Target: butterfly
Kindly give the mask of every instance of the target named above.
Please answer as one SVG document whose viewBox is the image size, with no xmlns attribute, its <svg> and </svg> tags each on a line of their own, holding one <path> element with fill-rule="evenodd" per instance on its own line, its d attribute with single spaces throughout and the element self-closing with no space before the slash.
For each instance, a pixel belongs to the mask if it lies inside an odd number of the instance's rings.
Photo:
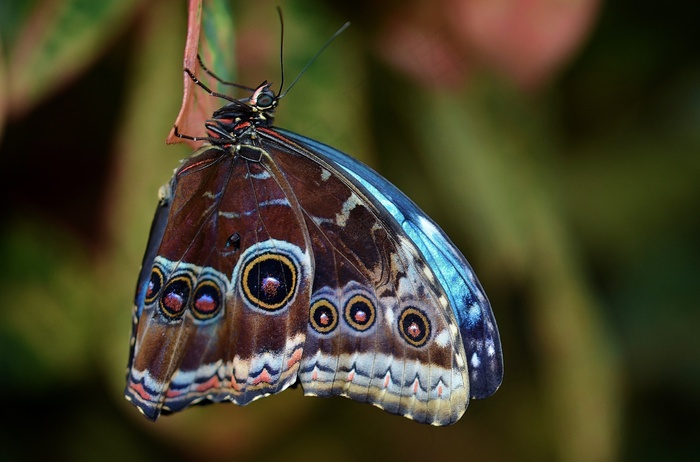
<svg viewBox="0 0 700 462">
<path fill-rule="evenodd" d="M 443 426 L 456 422 L 466 410 L 470 398 L 487 398 L 499 388 L 504 373 L 499 331 L 488 300 L 469 263 L 441 229 L 401 191 L 369 167 L 330 146 L 274 126 L 274 112 L 283 94 L 264 81 L 241 100 L 213 92 L 187 69 L 189 77 L 207 92 L 226 101 L 205 124 L 208 137 L 177 136 L 205 143 L 182 163 L 161 192 L 137 285 L 125 396 L 150 420 L 200 403 L 230 401 L 241 406 L 299 384 L 307 396 L 344 396 L 423 423 Z M 201 65 L 206 72 L 224 84 L 247 88 L 221 79 Z"/>
</svg>

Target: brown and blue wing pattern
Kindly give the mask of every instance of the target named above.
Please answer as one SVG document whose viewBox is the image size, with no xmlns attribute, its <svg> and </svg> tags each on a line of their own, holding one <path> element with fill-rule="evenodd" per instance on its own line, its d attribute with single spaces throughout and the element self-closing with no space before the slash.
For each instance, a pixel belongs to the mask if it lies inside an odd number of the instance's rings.
<svg viewBox="0 0 700 462">
<path fill-rule="evenodd" d="M 134 333 L 126 396 L 150 418 L 155 420 L 162 411 L 176 411 L 203 400 L 216 401 L 228 400 L 243 405 L 257 398 L 281 391 L 295 382 L 307 331 L 308 313 L 310 298 L 312 266 L 309 239 L 284 179 L 261 163 L 248 162 L 221 149 L 209 147 L 188 161 L 176 171 L 170 194 L 164 198 L 168 213 L 167 224 L 160 233 L 153 233 L 149 246 L 157 247 L 156 257 L 149 261 L 148 251 L 142 272 L 134 316 Z"/>
<path fill-rule="evenodd" d="M 206 124 L 209 137 L 180 136 L 208 143 L 177 169 L 169 185 L 163 189 L 140 274 L 135 303 L 126 395 L 149 419 L 205 401 L 230 401 L 240 405 L 283 390 L 298 381 L 308 396 L 346 396 L 426 424 L 445 425 L 456 422 L 465 411 L 470 398 L 484 398 L 494 393 L 502 381 L 503 365 L 499 335 L 490 305 L 468 262 L 435 223 L 393 185 L 366 166 L 325 145 L 271 126 L 278 99 L 265 81 L 245 99 L 228 101 Z M 190 73 L 190 77 L 204 89 L 211 92 Z"/>
<path fill-rule="evenodd" d="M 272 132 L 264 131 L 272 142 L 265 145 L 291 185 L 304 215 L 311 239 L 315 266 L 308 332 L 299 376 L 305 394 L 321 396 L 342 395 L 361 402 L 368 402 L 388 411 L 422 422 L 443 425 L 455 422 L 466 409 L 470 394 L 464 352 L 457 325 L 445 295 L 413 244 L 350 182 L 341 175 L 337 168 Z M 275 149 L 274 139 L 282 143 Z"/>
</svg>

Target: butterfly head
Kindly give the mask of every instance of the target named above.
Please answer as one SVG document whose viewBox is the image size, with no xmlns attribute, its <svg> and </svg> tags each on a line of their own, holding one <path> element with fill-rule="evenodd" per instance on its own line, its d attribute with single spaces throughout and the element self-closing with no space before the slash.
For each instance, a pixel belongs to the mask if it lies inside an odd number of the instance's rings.
<svg viewBox="0 0 700 462">
<path fill-rule="evenodd" d="M 232 128 L 241 124 L 257 126 L 271 126 L 274 119 L 274 112 L 277 106 L 279 98 L 271 88 L 271 84 L 265 81 L 252 91 L 251 96 L 238 100 L 233 99 L 228 103 L 213 113 L 212 118 L 218 125 L 232 125 Z"/>
<path fill-rule="evenodd" d="M 258 86 L 247 101 L 248 104 L 254 112 L 265 112 L 269 113 L 275 109 L 279 99 L 271 89 L 271 84 L 265 81 L 260 85 Z"/>
<path fill-rule="evenodd" d="M 265 81 L 256 88 L 252 89 L 249 97 L 241 99 L 228 99 L 228 103 L 213 113 L 212 117 L 205 125 L 210 135 L 207 141 L 216 144 L 228 145 L 237 142 L 244 133 L 249 133 L 257 127 L 271 127 L 274 120 L 274 114 L 279 98 L 271 88 L 271 84 Z"/>
</svg>

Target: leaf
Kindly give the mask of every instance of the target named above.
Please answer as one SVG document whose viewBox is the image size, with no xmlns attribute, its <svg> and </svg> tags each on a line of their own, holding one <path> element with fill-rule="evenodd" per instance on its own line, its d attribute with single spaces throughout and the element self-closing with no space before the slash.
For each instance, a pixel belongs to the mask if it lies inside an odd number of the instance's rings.
<svg viewBox="0 0 700 462">
<path fill-rule="evenodd" d="M 213 91 L 223 91 L 223 86 L 207 75 L 199 66 L 197 55 L 199 54 L 210 69 L 216 74 L 224 78 L 233 67 L 232 59 L 234 55 L 231 51 L 234 41 L 232 14 L 228 2 L 221 0 L 190 0 L 188 14 L 188 28 L 183 63 L 183 68 L 191 71 Z M 182 106 L 174 124 L 180 133 L 192 136 L 205 136 L 203 132 L 204 123 L 221 104 L 221 100 L 208 94 L 194 82 L 187 73 L 183 72 L 184 86 Z M 202 143 L 177 137 L 173 127 L 167 139 L 168 144 L 183 142 L 195 148 Z"/>
<path fill-rule="evenodd" d="M 135 9 L 136 0 L 66 0 L 60 1 L 44 0 L 37 3 L 25 22 L 21 27 L 15 40 L 10 45 L 8 56 L 8 80 L 9 86 L 8 111 L 13 115 L 17 116 L 25 113 L 46 97 L 64 85 L 92 63 L 116 35 L 120 32 Z"/>
</svg>

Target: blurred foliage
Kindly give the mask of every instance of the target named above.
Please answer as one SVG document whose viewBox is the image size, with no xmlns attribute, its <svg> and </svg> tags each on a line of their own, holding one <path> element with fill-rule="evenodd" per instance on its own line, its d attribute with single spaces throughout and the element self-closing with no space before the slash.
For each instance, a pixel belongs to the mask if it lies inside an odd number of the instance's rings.
<svg viewBox="0 0 700 462">
<path fill-rule="evenodd" d="M 242 408 L 224 405 L 196 408 L 149 424 L 122 397 L 129 339 L 132 294 L 158 192 L 188 148 L 163 144 L 182 100 L 182 56 L 187 25 L 186 4 L 165 1 L 13 0 L 0 2 L 0 158 L 4 167 L 0 237 L 0 290 L 9 301 L 0 313 L 0 402 L 3 408 L 0 461 L 49 457 L 53 460 L 216 460 L 260 458 L 294 460 L 332 456 L 334 460 L 446 458 L 493 460 L 693 460 L 700 457 L 700 338 L 693 332 L 700 323 L 699 299 L 694 283 L 700 272 L 700 58 L 696 23 L 700 8 L 691 3 L 618 0 L 587 8 L 585 33 L 547 73 L 529 71 L 526 86 L 516 75 L 518 68 L 476 53 L 459 55 L 458 71 L 446 87 L 403 68 L 397 43 L 385 39 L 397 17 L 432 18 L 430 11 L 450 11 L 460 2 L 445 0 L 434 10 L 419 1 L 382 3 L 305 0 L 281 2 L 285 18 L 285 67 L 288 84 L 324 42 L 348 18 L 354 23 L 314 64 L 281 103 L 277 124 L 328 143 L 376 167 L 430 213 L 469 257 L 491 299 L 501 331 L 506 365 L 505 383 L 493 398 L 473 402 L 461 422 L 449 428 L 429 428 L 344 399 L 302 399 L 299 389 Z M 229 77 L 247 85 L 279 80 L 279 26 L 273 2 L 232 3 L 206 1 L 204 34 L 211 40 L 213 69 L 239 69 Z M 416 62 L 436 49 L 461 50 L 458 40 L 447 33 L 412 51 Z M 220 48 L 230 36 L 231 50 Z"/>
</svg>

